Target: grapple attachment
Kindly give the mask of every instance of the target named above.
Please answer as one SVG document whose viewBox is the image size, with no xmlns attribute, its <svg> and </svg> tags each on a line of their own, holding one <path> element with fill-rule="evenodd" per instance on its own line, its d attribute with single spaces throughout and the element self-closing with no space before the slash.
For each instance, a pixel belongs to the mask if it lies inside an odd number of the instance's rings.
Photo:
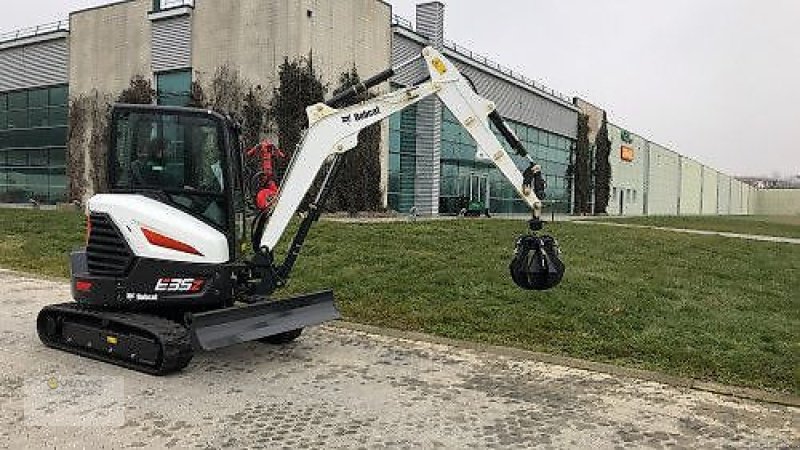
<svg viewBox="0 0 800 450">
<path fill-rule="evenodd" d="M 514 256 L 509 266 L 512 278 L 519 287 L 528 290 L 537 290 L 541 291 L 551 289 L 559 284 L 565 271 L 565 267 L 560 258 L 560 250 L 557 242 L 553 237 L 545 235 L 541 236 L 531 234 L 522 236 L 517 239 Z"/>
</svg>

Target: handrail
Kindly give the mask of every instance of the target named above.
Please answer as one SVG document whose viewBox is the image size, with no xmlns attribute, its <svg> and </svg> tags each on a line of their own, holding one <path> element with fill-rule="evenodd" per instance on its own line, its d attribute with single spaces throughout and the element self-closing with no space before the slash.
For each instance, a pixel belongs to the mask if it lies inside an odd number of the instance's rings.
<svg viewBox="0 0 800 450">
<path fill-rule="evenodd" d="M 61 21 L 49 23 L 11 31 L 0 34 L 0 43 L 12 41 L 56 32 L 61 31 L 69 31 L 69 20 L 61 20 Z"/>
<path fill-rule="evenodd" d="M 502 74 L 544 93 L 548 94 L 570 104 L 572 103 L 572 99 L 568 96 L 544 85 L 492 60 L 485 56 L 457 44 L 452 41 L 444 40 L 444 47 L 483 65 L 499 72 Z M 416 31 L 411 20 L 398 15 L 392 14 L 392 25 L 400 26 L 411 31 Z"/>
<path fill-rule="evenodd" d="M 393 14 L 392 17 L 392 25 L 398 25 L 408 29 L 412 31 L 414 31 L 414 29 L 413 25 L 411 21 L 405 18 L 395 14 Z"/>
<path fill-rule="evenodd" d="M 481 64 L 497 71 L 504 75 L 521 82 L 535 89 L 546 93 L 568 103 L 572 103 L 571 98 L 530 78 L 494 61 L 487 57 L 448 40 L 444 40 L 444 47 Z"/>
</svg>

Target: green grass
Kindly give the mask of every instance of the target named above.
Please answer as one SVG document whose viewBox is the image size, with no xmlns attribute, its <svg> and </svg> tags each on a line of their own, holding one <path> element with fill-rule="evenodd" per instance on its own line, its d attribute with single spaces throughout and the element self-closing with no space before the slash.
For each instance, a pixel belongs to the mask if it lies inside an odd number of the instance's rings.
<svg viewBox="0 0 800 450">
<path fill-rule="evenodd" d="M 543 293 L 521 291 L 511 282 L 507 269 L 515 236 L 525 229 L 524 222 L 496 220 L 464 220 L 385 224 L 349 224 L 322 222 L 313 230 L 286 293 L 333 287 L 345 318 L 357 322 L 572 356 L 719 382 L 800 394 L 800 246 L 747 241 L 721 237 L 691 236 L 654 230 L 596 227 L 567 223 L 551 224 L 548 231 L 560 239 L 568 271 L 561 286 Z M 83 241 L 82 219 L 73 214 L 0 211 L 0 266 L 53 275 L 65 275 L 65 252 Z"/>
<path fill-rule="evenodd" d="M 673 217 L 647 216 L 645 217 L 619 218 L 608 218 L 607 221 L 613 222 L 652 226 L 704 230 L 729 232 L 747 234 L 800 238 L 800 216 L 693 216 Z"/>
<path fill-rule="evenodd" d="M 86 218 L 81 213 L 6 209 L 0 209 L 0 267 L 56 277 L 69 277 L 69 254 L 72 250 L 84 246 Z"/>
</svg>

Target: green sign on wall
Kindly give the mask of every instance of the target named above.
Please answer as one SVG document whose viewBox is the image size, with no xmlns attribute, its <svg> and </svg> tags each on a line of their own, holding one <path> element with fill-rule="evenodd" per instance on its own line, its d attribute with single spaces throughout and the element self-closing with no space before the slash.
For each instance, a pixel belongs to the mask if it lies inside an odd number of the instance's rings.
<svg viewBox="0 0 800 450">
<path fill-rule="evenodd" d="M 626 143 L 631 144 L 633 143 L 633 139 L 631 134 L 629 131 L 625 130 L 621 130 L 620 136 L 622 141 Z"/>
</svg>

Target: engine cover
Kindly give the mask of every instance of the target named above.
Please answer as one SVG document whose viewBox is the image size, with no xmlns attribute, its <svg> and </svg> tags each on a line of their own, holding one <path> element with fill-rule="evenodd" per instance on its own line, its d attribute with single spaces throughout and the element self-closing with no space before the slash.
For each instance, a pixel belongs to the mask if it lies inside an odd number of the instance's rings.
<svg viewBox="0 0 800 450">
<path fill-rule="evenodd" d="M 135 256 L 145 258 L 205 264 L 221 264 L 230 261 L 228 241 L 226 235 L 217 229 L 182 210 L 142 195 L 130 194 L 100 194 L 92 197 L 88 203 L 89 214 L 105 214 L 111 219 Z"/>
</svg>

